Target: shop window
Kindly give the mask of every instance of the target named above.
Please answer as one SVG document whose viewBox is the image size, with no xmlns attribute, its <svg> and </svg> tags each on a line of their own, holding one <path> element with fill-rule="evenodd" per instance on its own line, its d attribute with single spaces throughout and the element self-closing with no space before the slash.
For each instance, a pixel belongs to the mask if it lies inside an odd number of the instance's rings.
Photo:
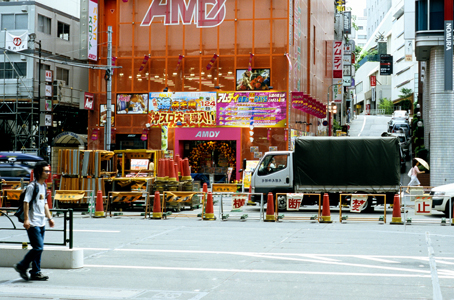
<svg viewBox="0 0 454 300">
<path fill-rule="evenodd" d="M 61 38 L 62 39 L 69 41 L 70 39 L 70 25 L 60 22 L 58 22 L 57 33 L 57 37 Z"/>
<path fill-rule="evenodd" d="M 56 70 L 56 74 L 55 76 L 56 80 L 61 80 L 65 81 L 65 85 L 68 86 L 69 84 L 69 70 L 57 67 Z"/>
<path fill-rule="evenodd" d="M 28 27 L 28 15 L 26 14 L 2 14 L 2 18 L 1 22 L 2 30 L 6 29 L 8 30 L 12 30 L 27 29 Z"/>
<path fill-rule="evenodd" d="M 8 62 L 4 63 L 0 63 L 0 79 L 13 79 L 21 76 L 25 77 L 26 75 L 27 63 L 25 62 L 17 62 L 9 63 L 11 62 Z"/>
<path fill-rule="evenodd" d="M 38 16 L 38 31 L 47 34 L 51 35 L 51 19 L 45 16 L 39 15 Z"/>
</svg>

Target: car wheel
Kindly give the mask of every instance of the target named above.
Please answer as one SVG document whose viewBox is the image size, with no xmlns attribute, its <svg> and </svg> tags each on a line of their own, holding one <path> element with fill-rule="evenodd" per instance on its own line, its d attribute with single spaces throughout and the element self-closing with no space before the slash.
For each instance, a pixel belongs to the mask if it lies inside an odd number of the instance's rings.
<svg viewBox="0 0 454 300">
<path fill-rule="evenodd" d="M 454 198 L 451 198 L 451 205 L 448 204 L 450 204 L 449 201 L 446 203 L 444 212 L 445 216 L 449 218 L 451 213 L 451 217 L 452 217 L 454 205 Z"/>
</svg>

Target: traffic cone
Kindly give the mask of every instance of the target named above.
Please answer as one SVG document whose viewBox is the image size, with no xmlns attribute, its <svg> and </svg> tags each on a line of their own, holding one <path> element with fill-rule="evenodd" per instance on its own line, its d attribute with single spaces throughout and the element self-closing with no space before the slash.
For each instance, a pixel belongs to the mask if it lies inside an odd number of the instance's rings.
<svg viewBox="0 0 454 300">
<path fill-rule="evenodd" d="M 103 200 L 102 191 L 100 190 L 98 190 L 97 195 L 96 204 L 95 213 L 94 217 L 105 217 L 104 212 L 103 204 Z"/>
<path fill-rule="evenodd" d="M 393 211 L 392 222 L 391 220 L 390 224 L 398 225 L 400 225 L 405 224 L 402 222 L 401 213 L 400 202 L 400 198 L 398 194 L 395 194 L 394 197 L 393 207 Z"/>
<path fill-rule="evenodd" d="M 268 193 L 267 202 L 266 216 L 264 221 L 267 222 L 275 222 L 276 220 L 275 221 L 274 203 L 273 195 L 270 191 L 270 193 Z"/>
<path fill-rule="evenodd" d="M 176 180 L 177 182 L 181 181 L 179 179 L 179 175 L 178 164 L 176 163 L 174 163 L 175 174 L 176 176 Z"/>
<path fill-rule="evenodd" d="M 152 219 L 162 219 L 162 215 L 161 204 L 161 199 L 159 191 L 155 191 L 155 194 L 153 206 L 153 210 Z"/>
<path fill-rule="evenodd" d="M 329 196 L 328 193 L 324 193 L 323 200 L 322 216 L 321 217 L 319 222 L 322 223 L 332 223 L 331 219 L 330 210 Z"/>
<path fill-rule="evenodd" d="M 204 220 L 216 220 L 216 218 L 214 215 L 213 200 L 212 193 L 210 192 L 208 192 L 207 197 L 207 201 L 205 209 L 205 213 L 203 219 Z"/>
<path fill-rule="evenodd" d="M 168 160 L 169 179 L 169 181 L 176 181 L 176 177 L 174 164 L 174 160 L 173 159 L 169 159 L 171 160 Z"/>
<path fill-rule="evenodd" d="M 47 193 L 47 200 L 48 208 L 51 209 L 53 208 L 52 203 L 52 194 L 50 190 L 48 190 Z"/>
</svg>

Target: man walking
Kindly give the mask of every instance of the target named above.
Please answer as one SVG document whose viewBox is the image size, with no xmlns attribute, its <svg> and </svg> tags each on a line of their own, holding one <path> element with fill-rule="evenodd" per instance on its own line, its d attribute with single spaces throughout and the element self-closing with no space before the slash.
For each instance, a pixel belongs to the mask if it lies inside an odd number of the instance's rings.
<svg viewBox="0 0 454 300">
<path fill-rule="evenodd" d="M 26 192 L 23 205 L 24 209 L 24 228 L 26 229 L 32 249 L 25 255 L 24 259 L 14 266 L 14 268 L 24 280 L 47 280 L 49 277 L 42 274 L 40 266 L 44 243 L 45 222 L 45 218 L 48 219 L 50 227 L 54 227 L 54 222 L 51 216 L 46 199 L 46 195 L 47 187 L 45 181 L 48 178 L 50 170 L 46 161 L 38 161 L 34 167 L 34 175 L 36 179 L 27 186 Z M 39 191 L 35 199 L 31 199 L 36 185 L 38 185 Z M 27 273 L 27 270 L 32 263 L 32 268 L 30 271 L 30 279 Z"/>
</svg>

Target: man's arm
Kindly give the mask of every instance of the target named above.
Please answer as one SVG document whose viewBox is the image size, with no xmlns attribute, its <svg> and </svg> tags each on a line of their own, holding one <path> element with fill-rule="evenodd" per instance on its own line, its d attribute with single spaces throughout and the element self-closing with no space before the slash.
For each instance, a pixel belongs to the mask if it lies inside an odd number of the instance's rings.
<svg viewBox="0 0 454 300">
<path fill-rule="evenodd" d="M 47 203 L 45 203 L 45 214 L 47 219 L 48 219 L 50 227 L 54 227 L 54 222 L 52 218 L 52 215 L 50 211 Z"/>
<path fill-rule="evenodd" d="M 29 211 L 29 203 L 24 201 L 23 205 L 24 215 L 24 223 L 23 227 L 27 230 L 30 228 Z"/>
</svg>

